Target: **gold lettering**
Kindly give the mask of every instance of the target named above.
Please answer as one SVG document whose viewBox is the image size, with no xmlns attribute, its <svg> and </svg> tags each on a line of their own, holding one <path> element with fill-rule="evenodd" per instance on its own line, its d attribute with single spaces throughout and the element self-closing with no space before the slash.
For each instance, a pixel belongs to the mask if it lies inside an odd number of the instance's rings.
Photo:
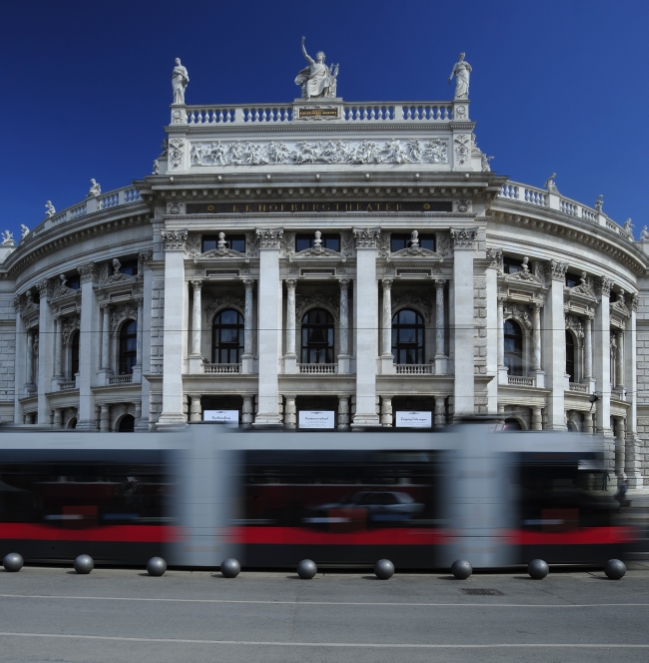
<svg viewBox="0 0 649 663">
<path fill-rule="evenodd" d="M 278 205 L 276 204 L 270 204 L 269 206 L 269 210 L 270 212 L 274 212 L 278 211 Z"/>
<path fill-rule="evenodd" d="M 368 204 L 366 208 L 366 211 L 374 211 L 371 204 Z"/>
<path fill-rule="evenodd" d="M 296 204 L 291 204 L 291 212 L 296 212 L 298 209 L 298 205 Z"/>
<path fill-rule="evenodd" d="M 386 213 L 387 211 L 391 211 L 391 205 L 390 203 L 386 203 L 385 209 Z"/>
<path fill-rule="evenodd" d="M 232 212 L 239 212 L 239 209 L 238 209 L 236 204 L 233 204 L 232 207 Z"/>
<path fill-rule="evenodd" d="M 282 203 L 280 206 L 280 211 L 284 212 L 285 210 L 285 204 Z"/>
<path fill-rule="evenodd" d="M 353 211 L 353 204 L 351 203 L 345 203 L 345 211 Z"/>
<path fill-rule="evenodd" d="M 316 212 L 319 211 L 319 204 L 314 203 L 313 206 L 312 211 Z"/>
<path fill-rule="evenodd" d="M 245 212 L 252 212 L 251 206 L 248 204 L 246 204 L 245 207 Z"/>
<path fill-rule="evenodd" d="M 322 205 L 322 210 L 325 211 L 330 211 L 331 209 L 330 205 L 325 203 L 325 204 Z"/>
<path fill-rule="evenodd" d="M 259 204 L 258 207 L 258 212 L 265 212 L 266 210 L 266 205 L 264 204 Z"/>
<path fill-rule="evenodd" d="M 356 203 L 356 211 L 362 211 L 362 204 L 360 203 Z"/>
<path fill-rule="evenodd" d="M 401 203 L 396 203 L 396 211 L 401 211 L 401 210 L 403 206 Z"/>
</svg>

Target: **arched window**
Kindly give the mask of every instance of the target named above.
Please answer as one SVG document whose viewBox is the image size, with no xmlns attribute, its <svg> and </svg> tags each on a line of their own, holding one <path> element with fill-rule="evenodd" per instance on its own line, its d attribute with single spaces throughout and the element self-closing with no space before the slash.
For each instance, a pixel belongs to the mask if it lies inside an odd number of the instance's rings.
<svg viewBox="0 0 649 663">
<path fill-rule="evenodd" d="M 120 420 L 118 424 L 118 432 L 134 432 L 134 427 L 135 421 L 133 416 L 128 414 L 123 416 Z"/>
<path fill-rule="evenodd" d="M 66 429 L 76 429 L 77 423 L 77 419 L 78 418 L 74 417 L 73 418 L 69 420 L 66 427 L 68 428 Z"/>
<path fill-rule="evenodd" d="M 395 364 L 423 364 L 425 360 L 424 349 L 424 344 L 425 328 L 423 318 L 416 311 L 410 310 L 402 310 L 393 316 L 392 323 L 392 352 Z"/>
<path fill-rule="evenodd" d="M 513 418 L 509 418 L 505 420 L 505 424 L 506 430 L 513 431 L 518 430 L 522 430 L 522 427 L 520 423 L 517 419 Z"/>
<path fill-rule="evenodd" d="M 133 320 L 127 320 L 121 327 L 119 335 L 119 375 L 129 375 L 133 373 L 133 367 L 135 366 L 137 357 L 137 323 Z"/>
<path fill-rule="evenodd" d="M 80 333 L 77 329 L 72 335 L 70 339 L 70 378 L 74 378 L 79 371 L 79 347 Z"/>
<path fill-rule="evenodd" d="M 523 376 L 523 336 L 521 328 L 517 323 L 512 320 L 507 320 L 504 324 L 504 362 L 508 370 L 509 375 Z"/>
<path fill-rule="evenodd" d="M 301 335 L 302 339 L 301 352 L 301 363 L 308 364 L 334 363 L 334 320 L 330 313 L 323 309 L 312 309 L 305 314 L 302 320 Z"/>
<path fill-rule="evenodd" d="M 565 334 L 566 356 L 566 364 L 565 371 L 570 377 L 571 382 L 577 382 L 575 358 L 575 341 L 573 335 L 570 331 L 566 330 Z"/>
<path fill-rule="evenodd" d="M 220 312 L 215 316 L 213 326 L 213 362 L 220 364 L 237 364 L 241 362 L 241 355 L 243 351 L 244 325 L 243 316 L 237 311 L 232 309 L 228 309 Z"/>
</svg>

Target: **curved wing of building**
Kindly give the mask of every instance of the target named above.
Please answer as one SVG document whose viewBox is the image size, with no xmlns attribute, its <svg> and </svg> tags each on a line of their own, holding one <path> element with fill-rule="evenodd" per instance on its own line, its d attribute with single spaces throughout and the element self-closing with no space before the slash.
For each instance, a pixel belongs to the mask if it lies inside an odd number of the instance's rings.
<svg viewBox="0 0 649 663">
<path fill-rule="evenodd" d="M 6 424 L 69 427 L 98 431 L 172 428 L 205 420 L 225 420 L 256 427 L 365 428 L 369 426 L 433 427 L 476 414 L 491 414 L 511 428 L 600 432 L 606 437 L 610 470 L 633 487 L 642 485 L 645 401 L 643 296 L 649 241 L 634 242 L 629 223 L 622 227 L 603 213 L 601 198 L 593 208 L 562 196 L 551 176 L 543 189 L 518 183 L 490 171 L 489 159 L 477 146 L 468 101 L 348 103 L 339 98 L 303 99 L 283 105 L 172 106 L 165 149 L 151 175 L 129 187 L 104 194 L 95 182 L 87 200 L 58 213 L 48 207 L 48 218 L 15 244 L 7 235 L 0 251 L 0 417 Z"/>
</svg>

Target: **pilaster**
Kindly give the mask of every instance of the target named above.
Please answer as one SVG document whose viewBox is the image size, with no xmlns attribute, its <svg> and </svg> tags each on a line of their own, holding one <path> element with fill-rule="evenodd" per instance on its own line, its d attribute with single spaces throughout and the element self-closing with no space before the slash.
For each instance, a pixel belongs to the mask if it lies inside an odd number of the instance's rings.
<svg viewBox="0 0 649 663">
<path fill-rule="evenodd" d="M 79 371 L 77 382 L 79 389 L 79 405 L 77 429 L 84 430 L 96 430 L 95 399 L 92 389 L 92 380 L 98 368 L 98 362 L 96 349 L 99 338 L 99 314 L 94 286 L 94 281 L 96 277 L 96 268 L 94 263 L 86 263 L 79 268 L 81 287 L 81 307 L 79 345 Z"/>
<path fill-rule="evenodd" d="M 48 279 L 44 279 L 38 285 L 40 299 L 39 324 L 38 385 L 38 425 L 50 424 L 50 413 L 49 400 L 47 394 L 50 391 L 53 373 L 54 337 L 52 333 L 54 326 L 53 315 L 49 304 L 50 286 Z"/>
</svg>

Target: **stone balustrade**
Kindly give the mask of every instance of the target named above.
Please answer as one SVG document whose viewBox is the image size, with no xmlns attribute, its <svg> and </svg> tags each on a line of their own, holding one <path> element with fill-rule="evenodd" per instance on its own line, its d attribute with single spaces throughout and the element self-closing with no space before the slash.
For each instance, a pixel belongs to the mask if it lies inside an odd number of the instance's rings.
<svg viewBox="0 0 649 663">
<path fill-rule="evenodd" d="M 72 390 L 76 388 L 76 381 L 72 380 L 74 381 L 69 381 L 61 382 L 59 385 L 59 390 L 61 391 Z"/>
<path fill-rule="evenodd" d="M 588 385 L 579 383 L 569 382 L 569 391 L 579 393 L 589 394 L 589 389 Z"/>
<path fill-rule="evenodd" d="M 205 363 L 204 366 L 204 372 L 210 374 L 226 374 L 241 373 L 241 363 Z"/>
<path fill-rule="evenodd" d="M 300 374 L 333 374 L 337 373 L 338 364 L 326 364 L 323 363 L 319 364 L 298 364 Z"/>
<path fill-rule="evenodd" d="M 340 117 L 333 121 L 347 123 L 372 123 L 381 122 L 396 123 L 449 122 L 454 119 L 468 119 L 468 104 L 467 100 L 456 102 L 370 102 L 360 103 L 340 102 L 336 100 L 325 100 L 340 109 Z M 242 126 L 288 123 L 299 120 L 293 105 L 281 104 L 273 105 L 243 105 L 185 106 L 183 110 L 175 106 L 173 113 L 177 114 L 173 122 L 192 125 L 204 125 L 216 129 L 220 125 L 235 125 Z M 299 106 L 301 101 L 297 101 L 295 106 Z M 176 119 L 180 111 L 180 120 Z M 459 105 L 462 109 L 456 110 Z"/>
<path fill-rule="evenodd" d="M 534 387 L 534 377 L 518 376 L 508 375 L 508 385 L 512 386 L 521 387 Z"/>
<path fill-rule="evenodd" d="M 557 210 L 566 215 L 582 219 L 606 228 L 626 239 L 633 241 L 633 234 L 601 212 L 554 192 L 541 188 L 533 187 L 509 180 L 501 189 L 498 198 L 518 201 L 531 206 Z"/>
<path fill-rule="evenodd" d="M 115 376 L 109 377 L 108 383 L 112 385 L 132 383 L 133 379 L 133 375 L 121 375 L 119 376 Z"/>
<path fill-rule="evenodd" d="M 406 374 L 410 375 L 427 374 L 429 375 L 433 373 L 433 364 L 395 364 L 396 372 L 398 374 Z"/>
</svg>

